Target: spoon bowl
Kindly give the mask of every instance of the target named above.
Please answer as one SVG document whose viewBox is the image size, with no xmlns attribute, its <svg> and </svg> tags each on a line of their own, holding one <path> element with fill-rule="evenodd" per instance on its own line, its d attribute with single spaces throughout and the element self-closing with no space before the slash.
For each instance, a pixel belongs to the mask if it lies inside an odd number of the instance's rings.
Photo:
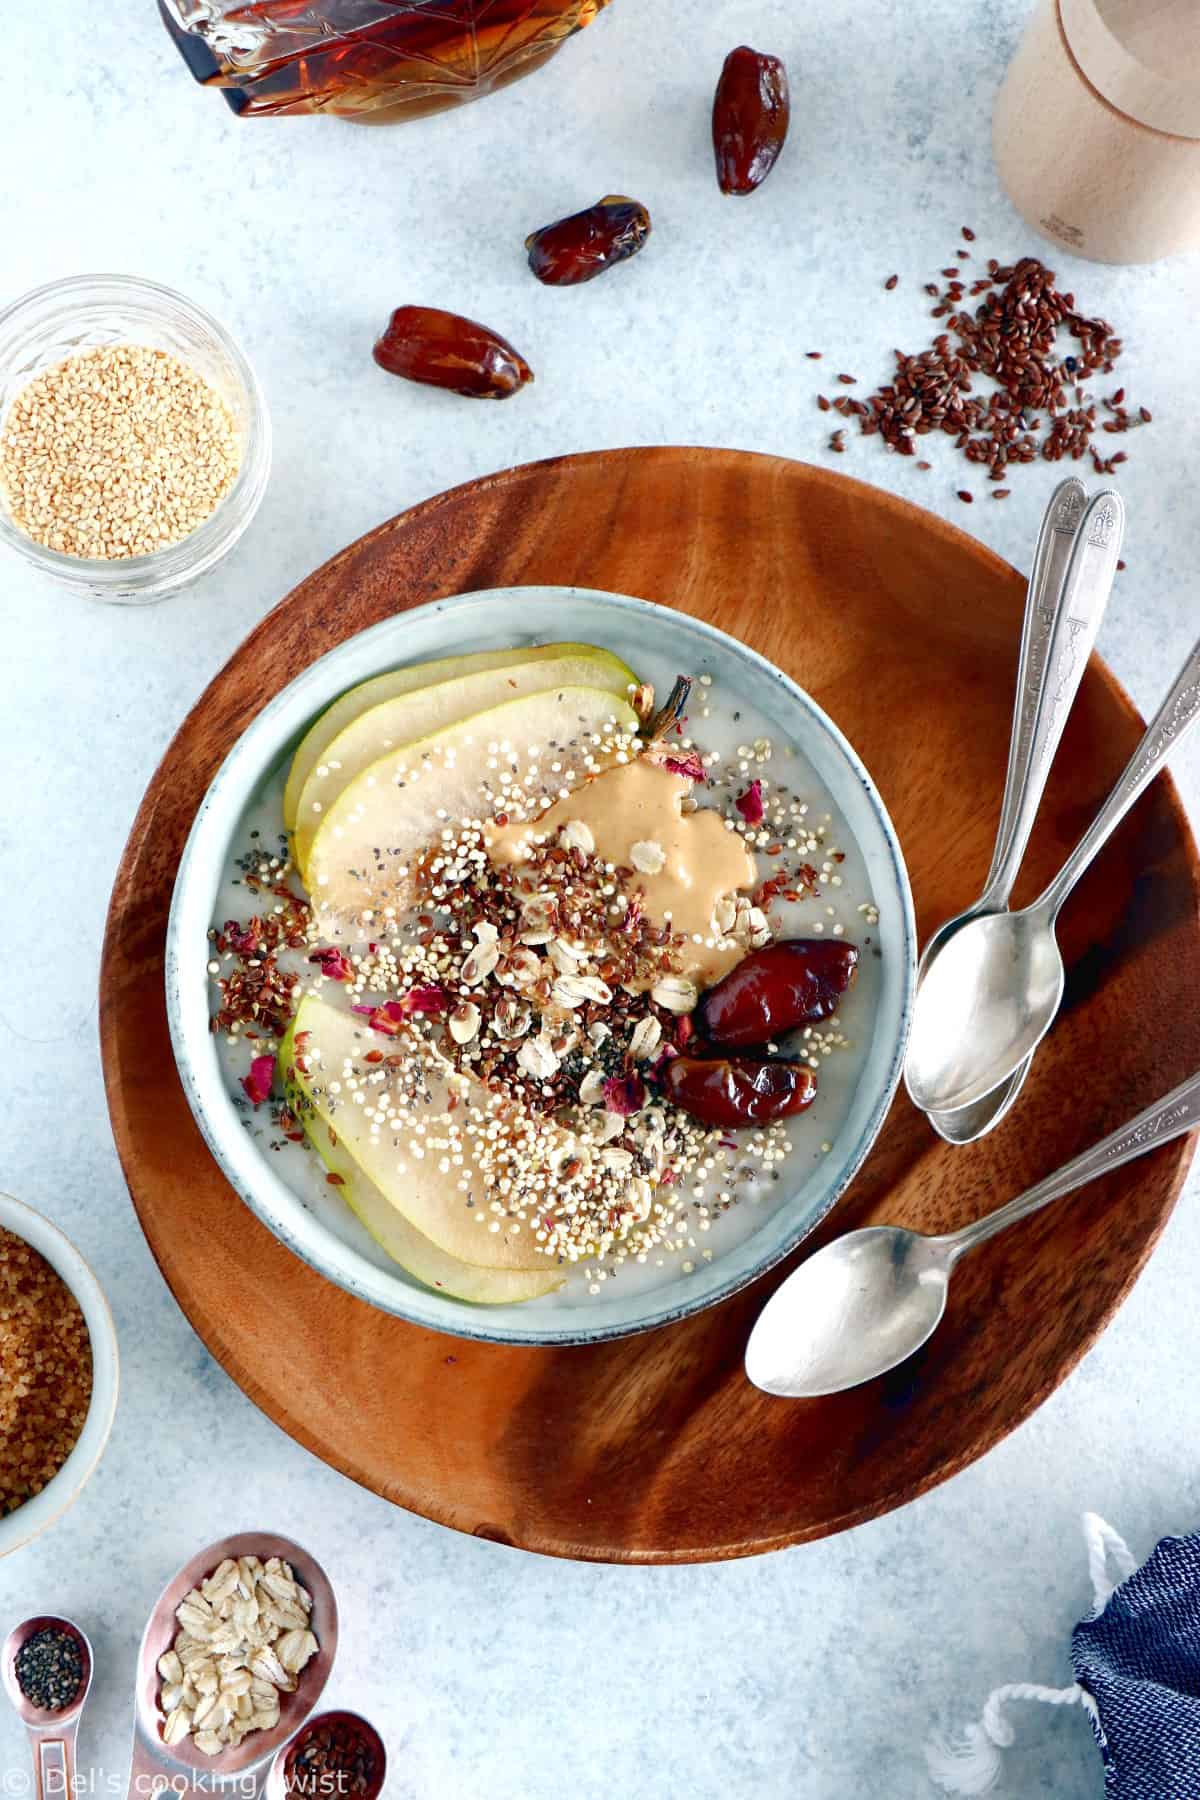
<svg viewBox="0 0 1200 1800">
<path fill-rule="evenodd" d="M 922 1346 L 937 1328 L 945 1309 L 951 1263 L 941 1239 L 924 1237 L 897 1226 L 863 1228 L 833 1241 L 802 1264 L 776 1291 L 757 1321 L 746 1351 L 746 1372 L 755 1385 L 771 1393 L 792 1398 L 814 1397 L 842 1392 L 889 1370 Z"/>
<path fill-rule="evenodd" d="M 983 1101 L 1029 1058 L 1054 1021 L 1063 995 L 1066 974 L 1053 929 L 1053 914 L 1042 904 L 1021 911 L 984 915 L 961 926 L 929 967 L 916 999 L 905 1074 L 908 1091 L 915 1104 L 928 1112 L 948 1113 Z"/>
<path fill-rule="evenodd" d="M 25 1620 L 9 1633 L 0 1652 L 0 1673 L 6 1693 L 16 1712 L 26 1726 L 38 1730 L 49 1727 L 60 1729 L 77 1722 L 88 1696 L 92 1679 L 93 1661 L 90 1643 L 85 1633 L 71 1621 L 55 1615 L 42 1615 Z M 23 1694 L 16 1676 L 17 1657 L 27 1641 L 45 1628 L 60 1631 L 74 1640 L 81 1654 L 82 1674 L 77 1694 L 67 1707 L 55 1710 L 38 1707 Z"/>
<path fill-rule="evenodd" d="M 130 1794 L 153 1791 L 138 1781 L 167 1773 L 177 1780 L 182 1769 L 218 1782 L 264 1762 L 295 1734 L 321 1697 L 333 1665 L 338 1639 L 338 1611 L 333 1589 L 317 1560 L 296 1543 L 270 1533 L 246 1532 L 219 1541 L 194 1555 L 164 1588 L 154 1606 L 142 1638 L 137 1669 L 133 1763 Z M 312 1598 L 311 1626 L 319 1647 L 297 1679 L 295 1691 L 280 1695 L 280 1718 L 274 1729 L 253 1732 L 238 1745 L 210 1758 L 188 1739 L 169 1747 L 162 1739 L 164 1717 L 159 1702 L 158 1659 L 170 1648 L 178 1629 L 175 1613 L 181 1601 L 225 1559 L 252 1555 L 265 1561 L 276 1556 L 288 1562 Z"/>
<path fill-rule="evenodd" d="M 1032 1065 L 1032 1053 L 1000 1085 L 981 1100 L 962 1108 L 932 1112 L 927 1115 L 930 1123 L 941 1138 L 951 1145 L 960 1146 L 976 1141 L 996 1127 L 1006 1116 L 1019 1096 Z"/>
</svg>

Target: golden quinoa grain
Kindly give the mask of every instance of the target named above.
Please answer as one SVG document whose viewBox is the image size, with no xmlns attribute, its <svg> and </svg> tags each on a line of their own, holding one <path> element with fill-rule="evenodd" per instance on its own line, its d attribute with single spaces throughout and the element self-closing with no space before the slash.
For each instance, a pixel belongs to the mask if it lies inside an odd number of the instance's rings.
<svg viewBox="0 0 1200 1800">
<path fill-rule="evenodd" d="M 238 430 L 227 402 L 203 377 L 167 352 L 132 343 L 85 351 L 46 370 L 17 393 L 0 430 L 0 487 L 15 523 L 38 543 L 67 555 L 112 560 L 147 554 L 182 540 L 206 520 L 233 486 L 241 462 Z"/>
<path fill-rule="evenodd" d="M 20 1237 L 0 1228 L 0 1518 L 40 1492 L 62 1466 L 82 1431 L 90 1402 L 92 1385 L 92 1352 L 88 1331 L 78 1302 L 46 1260 Z"/>
</svg>

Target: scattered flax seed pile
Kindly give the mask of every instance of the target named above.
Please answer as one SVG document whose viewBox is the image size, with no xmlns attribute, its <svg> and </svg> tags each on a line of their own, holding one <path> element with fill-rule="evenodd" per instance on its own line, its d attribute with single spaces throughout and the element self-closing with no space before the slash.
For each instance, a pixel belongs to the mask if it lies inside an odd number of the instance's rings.
<svg viewBox="0 0 1200 1800">
<path fill-rule="evenodd" d="M 240 455 L 237 427 L 226 401 L 196 372 L 165 351 L 126 343 L 87 351 L 45 370 L 16 395 L 0 432 L 0 487 L 16 524 L 38 543 L 66 555 L 113 560 L 149 554 L 184 539 L 212 514 L 237 479 Z"/>
<path fill-rule="evenodd" d="M 83 1428 L 92 1394 L 92 1354 L 87 1328 L 77 1301 L 43 1257 L 18 1236 L 0 1229 L 0 1517 L 10 1513 L 39 1492 L 61 1468 Z"/>
<path fill-rule="evenodd" d="M 962 266 L 973 253 L 960 247 L 956 260 L 923 290 L 933 300 L 932 317 L 947 323 L 928 349 L 913 355 L 896 349 L 894 379 L 864 400 L 817 395 L 818 407 L 858 421 L 862 436 L 881 435 L 888 450 L 907 456 L 917 454 L 917 439 L 938 431 L 952 437 L 965 459 L 986 469 L 989 482 L 1003 483 L 1012 464 L 1090 457 L 1096 474 L 1108 475 L 1127 459 L 1124 450 L 1106 453 L 1093 441 L 1099 432 L 1110 438 L 1152 421 L 1147 408 L 1128 409 L 1123 387 L 1098 400 L 1085 385 L 1089 376 L 1112 373 L 1123 344 L 1106 321 L 1079 313 L 1072 293 L 1057 290 L 1055 273 L 1031 256 L 1007 267 L 989 258 L 985 271 L 973 276 Z M 995 390 L 982 396 L 974 391 L 976 376 L 991 378 Z M 845 451 L 845 430 L 834 431 L 828 447 L 836 453 Z M 893 292 L 900 278 L 891 274 L 882 285 Z M 1006 499 L 1010 489 L 996 485 L 992 497 Z M 838 375 L 838 382 L 853 387 L 855 376 Z M 967 504 L 975 496 L 961 488 L 957 496 Z M 961 303 L 983 297 L 973 312 Z M 975 234 L 964 226 L 962 236 L 971 244 Z M 1070 342 L 1060 348 L 1062 331 Z"/>
</svg>

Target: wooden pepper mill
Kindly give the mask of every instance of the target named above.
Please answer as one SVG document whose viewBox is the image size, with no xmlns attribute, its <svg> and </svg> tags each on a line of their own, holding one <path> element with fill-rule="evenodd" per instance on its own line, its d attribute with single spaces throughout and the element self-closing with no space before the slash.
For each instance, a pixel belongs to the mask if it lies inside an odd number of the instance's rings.
<svg viewBox="0 0 1200 1800">
<path fill-rule="evenodd" d="M 1082 257 L 1113 263 L 1150 262 L 1200 245 L 1200 4 L 1195 0 L 1037 0 L 1036 10 L 997 99 L 992 127 L 997 169 L 1012 201 L 1031 225 Z"/>
</svg>

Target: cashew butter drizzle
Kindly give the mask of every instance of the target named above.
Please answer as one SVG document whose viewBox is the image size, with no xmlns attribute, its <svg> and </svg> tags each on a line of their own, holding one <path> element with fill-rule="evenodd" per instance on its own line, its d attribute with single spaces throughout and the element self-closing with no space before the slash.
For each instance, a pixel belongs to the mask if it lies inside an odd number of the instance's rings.
<svg viewBox="0 0 1200 1800">
<path fill-rule="evenodd" d="M 705 987 L 740 962 L 746 946 L 717 936 L 713 923 L 714 906 L 721 897 L 754 887 L 757 868 L 740 835 L 715 811 L 701 807 L 685 815 L 680 809 L 693 788 L 690 780 L 646 757 L 608 768 L 541 814 L 536 820 L 486 828 L 487 851 L 494 863 L 518 864 L 533 839 L 554 837 L 568 821 L 581 820 L 593 834 L 596 857 L 619 868 L 633 868 L 632 847 L 638 843 L 658 844 L 664 856 L 662 868 L 653 874 L 636 870 L 625 882 L 626 891 L 642 893 L 645 917 L 687 939 L 679 948 L 681 971 Z"/>
</svg>

